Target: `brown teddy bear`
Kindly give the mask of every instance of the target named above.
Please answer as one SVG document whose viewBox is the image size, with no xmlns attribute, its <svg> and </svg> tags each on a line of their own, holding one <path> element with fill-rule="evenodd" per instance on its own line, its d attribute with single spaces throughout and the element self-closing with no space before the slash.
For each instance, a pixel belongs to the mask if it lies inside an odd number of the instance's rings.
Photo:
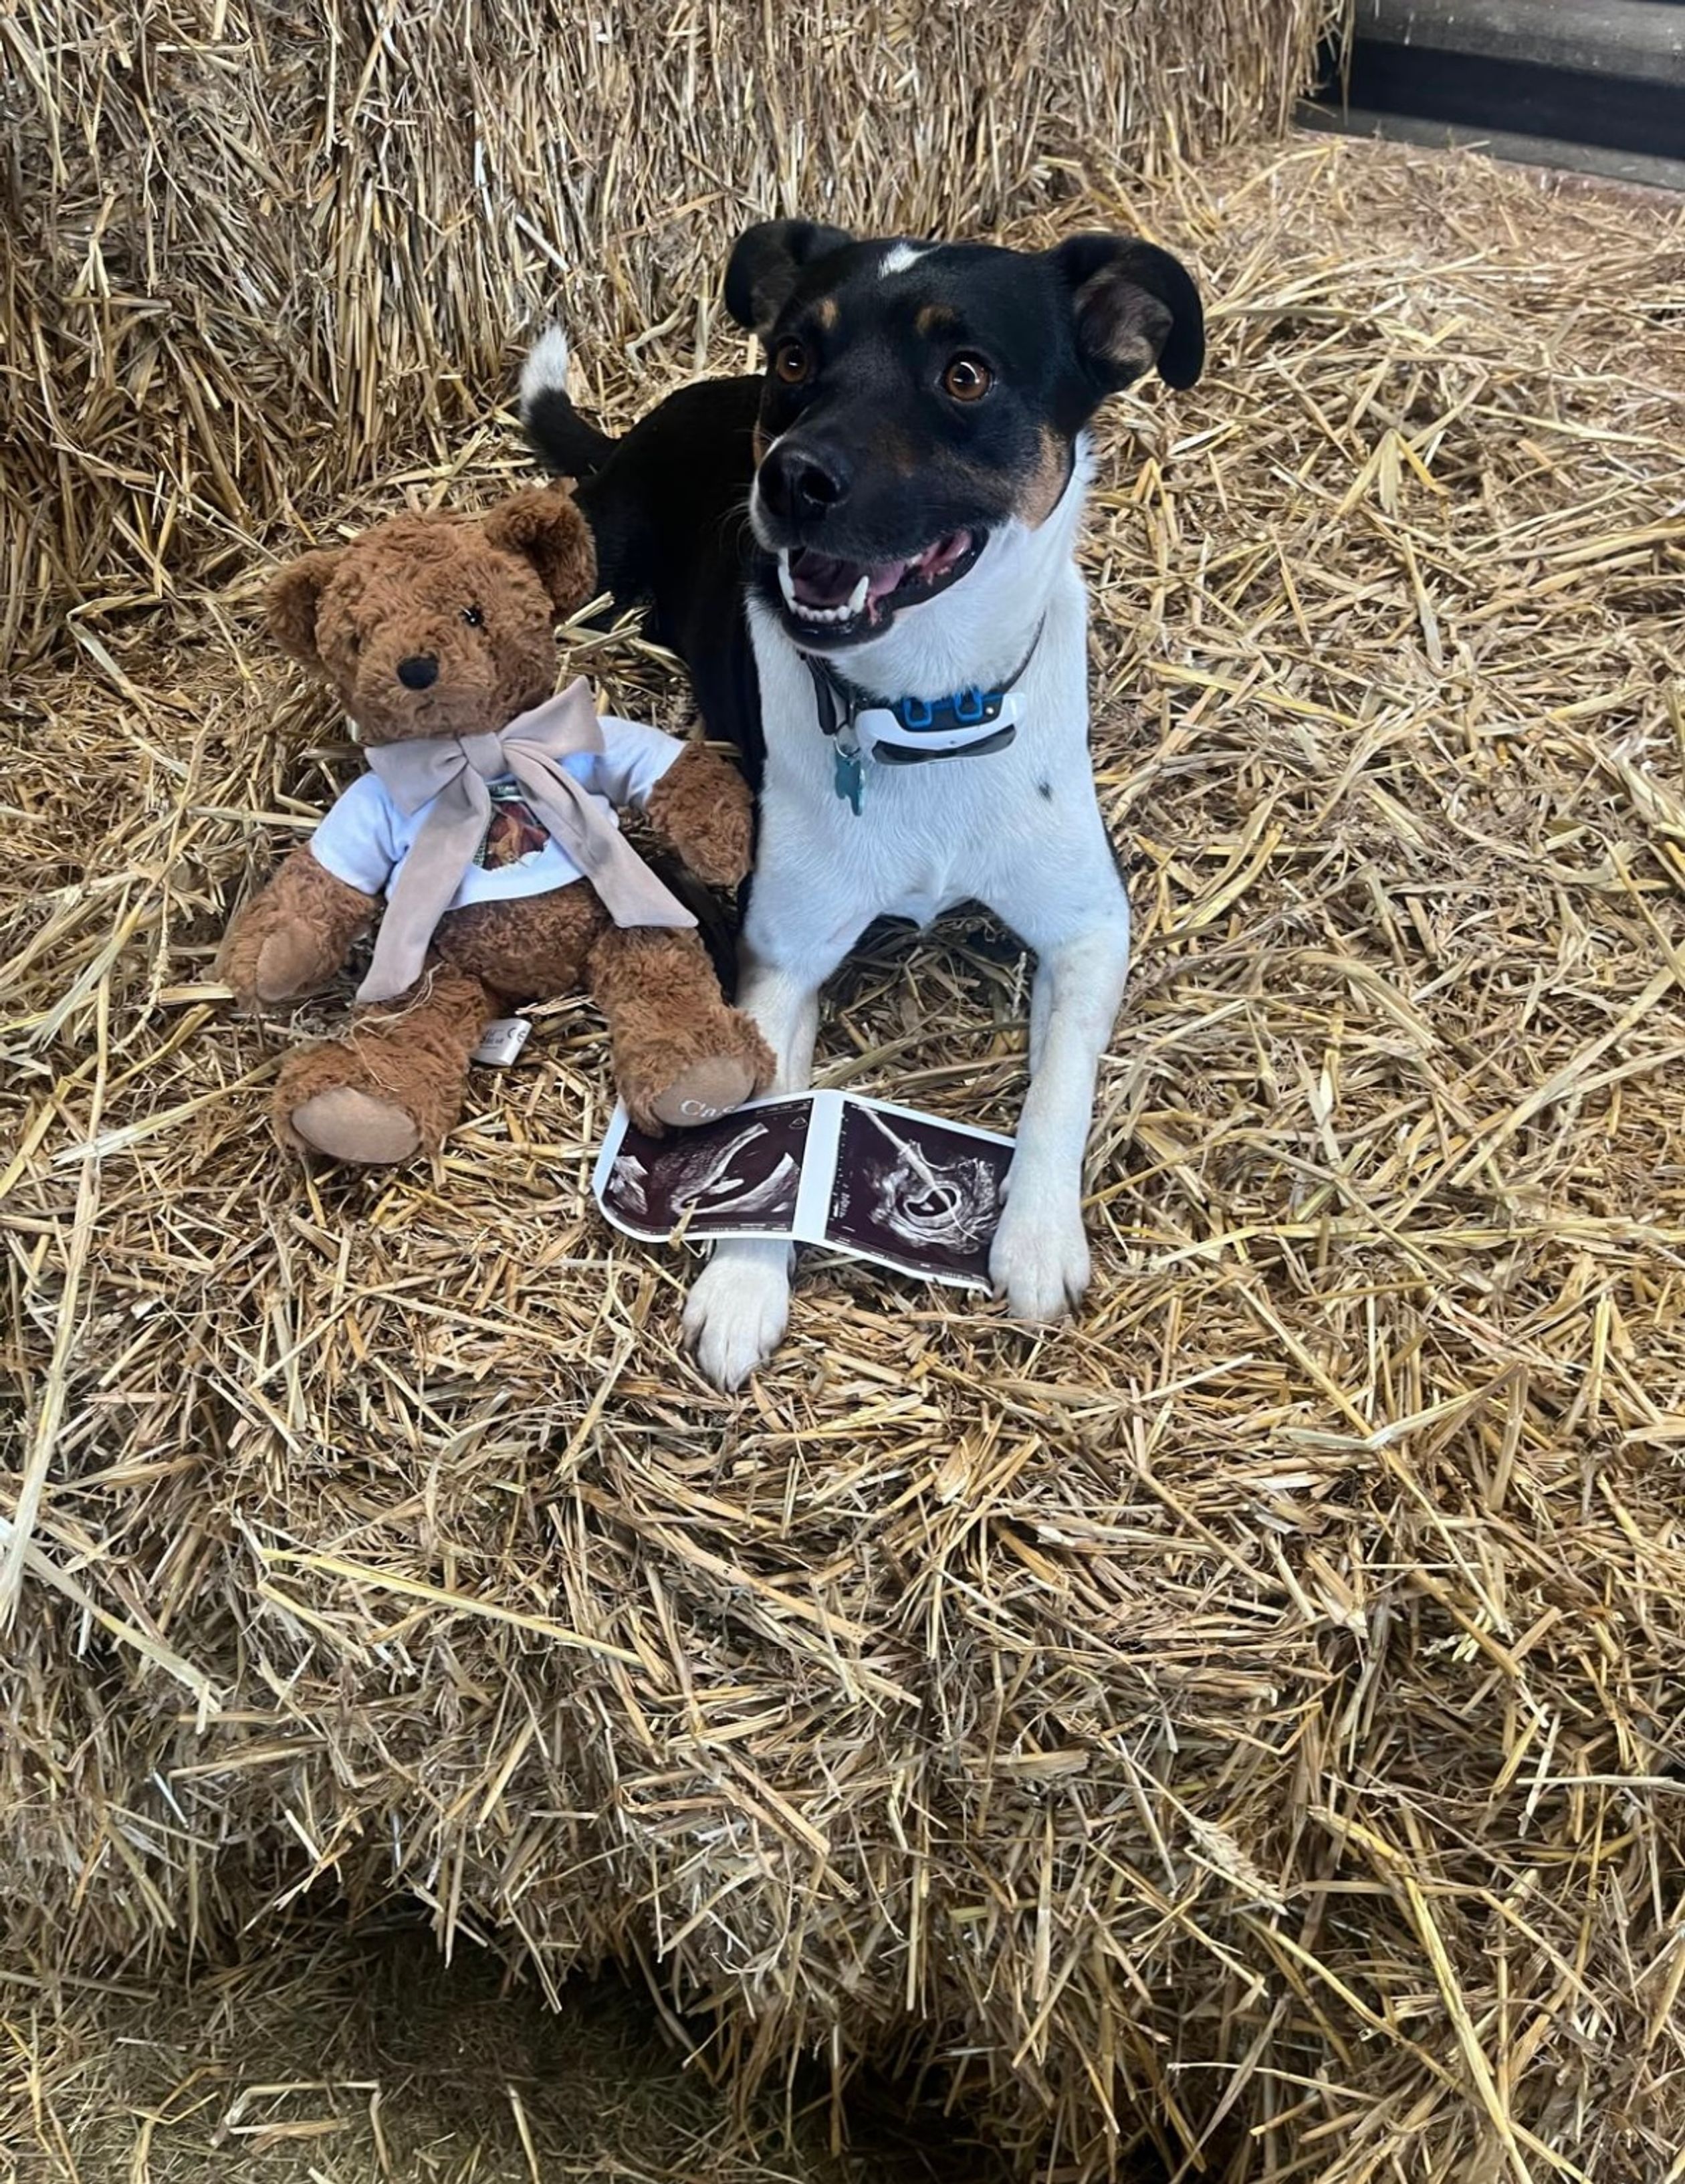
<svg viewBox="0 0 1685 2184">
<path fill-rule="evenodd" d="M 740 775 L 715 753 L 634 723 L 598 718 L 582 681 L 553 698 L 553 622 L 593 595 L 595 557 L 587 525 L 564 490 L 523 491 L 480 520 L 442 514 L 394 517 L 342 549 L 311 552 L 279 574 L 267 595 L 269 625 L 283 649 L 330 682 L 353 722 L 370 767 L 231 927 L 218 961 L 220 975 L 245 1005 L 284 1002 L 326 985 L 386 896 L 372 963 L 348 1036 L 296 1049 L 282 1065 L 273 1115 L 282 1143 L 352 1162 L 390 1164 L 440 1145 L 459 1112 L 468 1065 L 488 1022 L 515 1002 L 556 996 L 583 980 L 606 1013 L 620 1096 L 642 1128 L 703 1122 L 737 1105 L 770 1079 L 773 1059 L 751 1021 L 726 1005 L 691 915 L 619 834 L 616 808 L 636 806 L 702 881 L 733 886 L 750 862 L 752 802 Z"/>
</svg>

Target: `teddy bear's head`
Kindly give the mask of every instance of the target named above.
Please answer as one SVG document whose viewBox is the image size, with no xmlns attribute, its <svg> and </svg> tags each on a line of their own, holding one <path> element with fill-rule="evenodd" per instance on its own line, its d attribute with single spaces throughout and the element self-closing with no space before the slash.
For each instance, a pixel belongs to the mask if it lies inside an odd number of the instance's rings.
<svg viewBox="0 0 1685 2184">
<path fill-rule="evenodd" d="M 270 627 L 281 647 L 331 684 L 364 742 L 373 744 L 496 730 L 551 695 L 556 674 L 553 623 L 591 598 L 595 582 L 595 549 L 585 520 L 566 491 L 548 488 L 522 492 L 480 519 L 444 514 L 399 515 L 377 526 L 342 548 L 309 553 L 274 578 L 266 598 Z"/>
</svg>

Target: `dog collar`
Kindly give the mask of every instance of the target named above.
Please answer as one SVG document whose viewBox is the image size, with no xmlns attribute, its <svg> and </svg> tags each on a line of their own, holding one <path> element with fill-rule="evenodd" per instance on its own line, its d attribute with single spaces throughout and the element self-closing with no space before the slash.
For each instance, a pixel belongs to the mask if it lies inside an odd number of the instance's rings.
<svg viewBox="0 0 1685 2184">
<path fill-rule="evenodd" d="M 1029 648 L 1015 672 L 997 688 L 969 688 L 937 699 L 878 698 L 861 689 L 816 655 L 804 655 L 814 685 L 821 731 L 834 742 L 834 793 L 860 815 L 865 760 L 897 767 L 946 758 L 982 756 L 1006 748 L 1015 738 L 1019 702 L 1014 694 L 1038 646 L 1044 624 L 1038 626 Z"/>
</svg>

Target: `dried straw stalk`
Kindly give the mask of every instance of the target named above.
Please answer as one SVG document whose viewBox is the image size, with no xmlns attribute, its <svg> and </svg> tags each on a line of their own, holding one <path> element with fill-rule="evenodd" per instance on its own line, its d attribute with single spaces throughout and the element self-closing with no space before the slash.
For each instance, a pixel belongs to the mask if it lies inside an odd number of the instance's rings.
<svg viewBox="0 0 1685 2184">
<path fill-rule="evenodd" d="M 744 1401 L 706 1391 L 675 1351 L 682 1261 L 607 1234 L 583 1193 L 608 1083 L 599 1026 L 583 1006 L 552 1010 L 517 1072 L 487 1078 L 436 1173 L 300 1176 L 267 1145 L 262 1094 L 291 1027 L 236 1025 L 204 983 L 214 934 L 250 875 L 302 833 L 348 764 L 337 726 L 251 633 L 247 589 L 185 593 L 172 616 L 81 630 L 79 658 L 20 680 L 9 699 L 10 1159 L 0 1174 L 25 1429 L 0 1509 L 43 1479 L 0 1696 L 0 1869 L 14 1942 L 63 1966 L 151 1952 L 335 1881 L 354 1905 L 418 1896 L 446 1940 L 491 1939 L 549 1984 L 605 1952 L 638 1953 L 716 2021 L 715 2059 L 744 2086 L 798 2051 L 945 2058 L 995 2139 L 1080 2177 L 1148 2158 L 1241 2184 L 1676 2178 L 1685 2137 L 1683 1318 L 1685 650 L 1685 230 L 1678 214 L 1460 159 L 1316 141 L 1095 192 L 1012 233 L 1129 220 L 1191 255 L 1215 301 L 1213 370 L 1195 394 L 1118 413 L 1089 534 L 1101 796 L 1132 855 L 1140 961 L 1100 1095 L 1090 1176 L 1098 1279 L 1078 1326 L 1035 1342 L 982 1306 L 831 1263 L 804 1273 L 787 1348 Z M 1023 1089 L 1025 965 L 998 932 L 960 918 L 933 942 L 883 935 L 838 980 L 820 1040 L 824 1077 L 1004 1124 Z M 495 492 L 521 464 L 488 375 L 471 429 L 339 515 Z M 626 360 L 587 349 L 617 417 L 691 369 L 689 322 Z M 635 644 L 578 649 L 617 703 L 681 717 L 676 679 Z"/>
</svg>

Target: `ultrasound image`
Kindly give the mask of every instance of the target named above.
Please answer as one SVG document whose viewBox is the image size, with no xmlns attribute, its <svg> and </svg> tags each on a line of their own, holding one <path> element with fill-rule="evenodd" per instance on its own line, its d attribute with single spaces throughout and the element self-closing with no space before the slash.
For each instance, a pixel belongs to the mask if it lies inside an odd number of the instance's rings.
<svg viewBox="0 0 1685 2184">
<path fill-rule="evenodd" d="M 1003 1188 L 1013 1148 L 937 1123 L 851 1101 L 844 1114 L 825 1240 L 865 1253 L 909 1273 L 968 1278 L 987 1285 L 989 1251 L 1003 1202 Z"/>
<path fill-rule="evenodd" d="M 656 1140 L 628 1126 L 611 1166 L 603 1192 L 604 1209 L 633 1233 L 653 1240 L 666 1238 L 684 1225 L 707 1235 L 738 1231 L 787 1234 L 792 1228 L 810 1112 L 808 1102 L 797 1100 L 732 1113 L 711 1124 Z"/>
</svg>

